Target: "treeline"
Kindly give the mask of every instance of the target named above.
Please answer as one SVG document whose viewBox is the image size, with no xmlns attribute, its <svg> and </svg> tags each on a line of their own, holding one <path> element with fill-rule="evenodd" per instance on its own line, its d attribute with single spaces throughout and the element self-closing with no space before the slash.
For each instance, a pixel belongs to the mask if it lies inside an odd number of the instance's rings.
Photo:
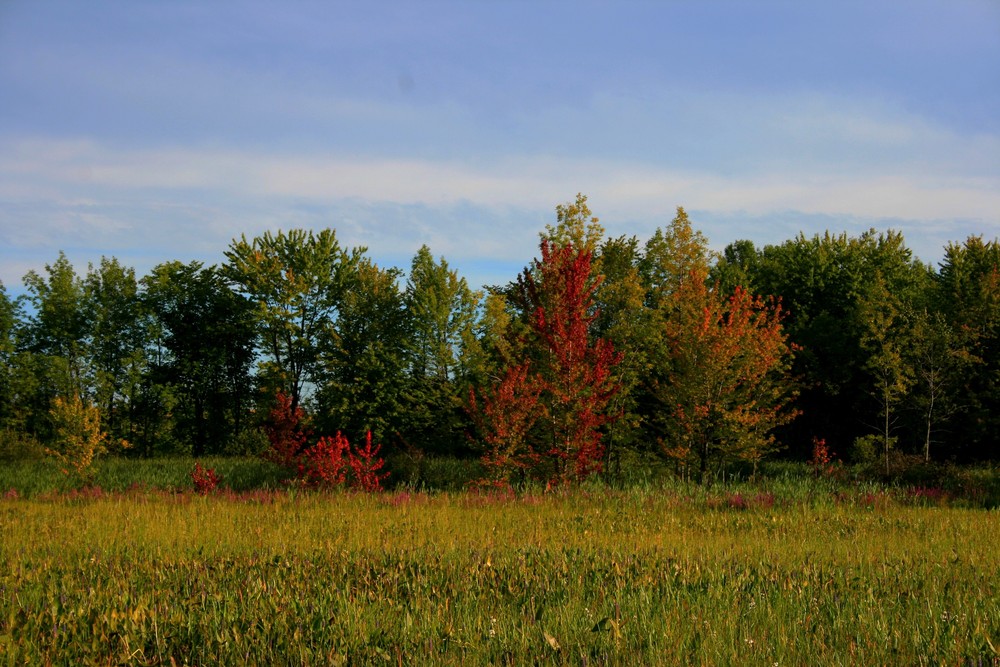
<svg viewBox="0 0 1000 667">
<path fill-rule="evenodd" d="M 263 431 L 279 392 L 305 411 L 314 434 L 344 433 L 353 443 L 370 431 L 386 453 L 480 457 L 498 484 L 529 477 L 564 481 L 656 455 L 683 474 L 706 475 L 732 464 L 753 465 L 768 454 L 808 459 L 818 441 L 845 457 L 887 469 L 895 459 L 968 462 L 996 459 L 1000 417 L 1000 245 L 975 237 L 948 246 L 938 269 L 916 261 L 898 232 L 807 236 L 760 248 L 739 240 L 716 256 L 680 208 L 675 219 L 643 243 L 634 237 L 608 238 L 582 196 L 558 208 L 556 222 L 541 233 L 540 255 L 511 283 L 477 291 L 425 246 L 419 250 L 407 272 L 375 265 L 364 248 L 343 248 L 333 230 L 280 232 L 233 240 L 220 267 L 168 261 L 141 277 L 111 257 L 79 276 L 63 254 L 41 272 L 25 275 L 26 295 L 12 300 L 0 284 L 0 454 L 7 457 L 59 450 L 88 437 L 132 455 L 257 453 L 269 445 Z"/>
</svg>

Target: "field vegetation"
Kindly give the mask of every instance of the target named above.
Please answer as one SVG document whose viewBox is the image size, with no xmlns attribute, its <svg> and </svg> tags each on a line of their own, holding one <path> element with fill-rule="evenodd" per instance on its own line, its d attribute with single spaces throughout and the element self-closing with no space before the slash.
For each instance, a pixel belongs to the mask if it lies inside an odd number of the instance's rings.
<svg viewBox="0 0 1000 667">
<path fill-rule="evenodd" d="M 4 470 L 0 518 L 0 664 L 760 664 L 997 664 L 1000 645 L 1000 513 L 942 489 L 851 483 L 812 477 L 803 467 L 776 466 L 753 483 L 736 480 L 710 485 L 674 482 L 619 488 L 591 481 L 573 490 L 421 491 L 408 485 L 377 494 L 311 490 L 266 482 L 281 475 L 271 466 L 222 459 L 205 463 L 221 471 L 222 484 L 205 496 L 193 492 L 189 460 L 160 461 L 156 468 L 106 460 L 93 477 L 110 488 L 44 489 L 39 467 Z M 136 475 L 158 480 L 163 486 L 134 484 Z M 991 471 L 981 471 L 980 488 L 988 488 Z"/>
</svg>

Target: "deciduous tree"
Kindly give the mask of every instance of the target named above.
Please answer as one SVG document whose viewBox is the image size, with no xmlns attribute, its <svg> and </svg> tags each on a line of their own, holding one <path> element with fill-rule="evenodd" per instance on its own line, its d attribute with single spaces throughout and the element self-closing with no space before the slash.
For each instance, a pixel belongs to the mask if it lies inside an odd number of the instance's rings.
<svg viewBox="0 0 1000 667">
<path fill-rule="evenodd" d="M 397 435 L 402 424 L 406 337 L 408 332 L 403 297 L 398 285 L 400 275 L 398 269 L 383 269 L 364 258 L 355 263 L 352 288 L 339 299 L 337 320 L 331 323 L 331 335 L 321 350 L 321 370 L 315 377 L 318 387 L 315 402 L 315 415 L 318 427 L 326 432 L 342 431 L 356 442 L 370 430 L 381 443 Z"/>
<path fill-rule="evenodd" d="M 774 428 L 791 420 L 796 412 L 789 406 L 795 390 L 788 373 L 793 349 L 781 327 L 782 311 L 779 305 L 753 296 L 738 286 L 729 297 L 708 286 L 705 273 L 694 270 L 670 295 L 671 315 L 665 322 L 665 344 L 654 392 L 663 407 L 664 451 L 683 466 L 696 468 L 703 481 L 714 465 L 740 460 L 756 464 L 775 448 Z"/>
<path fill-rule="evenodd" d="M 318 233 L 293 229 L 288 232 L 266 233 L 249 241 L 245 236 L 233 241 L 225 255 L 227 260 L 222 273 L 256 305 L 262 340 L 262 348 L 269 358 L 263 369 L 264 375 L 290 396 L 294 408 L 302 401 L 305 385 L 317 377 L 319 355 L 337 319 L 341 302 L 353 284 L 356 268 L 365 249 L 360 248 L 350 251 L 341 248 L 334 230 L 326 229 Z"/>
<path fill-rule="evenodd" d="M 97 267 L 90 266 L 84 281 L 84 307 L 89 314 L 90 322 L 86 353 L 93 371 L 95 399 L 102 412 L 102 420 L 110 438 L 117 441 L 131 440 L 133 436 L 131 420 L 147 365 L 149 322 L 140 299 L 134 269 L 122 265 L 116 258 L 103 258 Z"/>
<path fill-rule="evenodd" d="M 252 406 L 254 381 L 251 375 L 257 334 L 252 303 L 232 290 L 216 267 L 205 267 L 200 263 L 170 262 L 156 266 L 143 280 L 143 302 L 153 321 L 156 338 L 151 363 L 151 379 L 161 386 L 170 388 L 175 398 L 171 410 L 177 440 L 188 444 L 195 456 L 221 453 L 226 445 L 239 435 L 247 425 L 246 414 Z"/>
<path fill-rule="evenodd" d="M 406 441 L 421 451 L 452 454 L 465 449 L 468 419 L 462 400 L 482 364 L 482 350 L 475 334 L 480 324 L 479 307 L 483 295 L 470 289 L 466 281 L 450 268 L 444 258 L 436 262 L 427 246 L 423 246 L 413 259 L 405 293 L 407 333 L 405 339 L 407 365 L 406 418 Z"/>
<path fill-rule="evenodd" d="M 551 438 L 546 453 L 555 464 L 555 474 L 560 480 L 579 479 L 602 470 L 604 451 L 601 428 L 619 416 L 609 411 L 610 402 L 621 387 L 611 371 L 621 358 L 608 340 L 591 335 L 596 313 L 594 309 L 594 292 L 601 281 L 591 273 L 591 252 L 569 244 L 555 247 L 543 238 L 540 248 L 542 257 L 534 263 L 534 270 L 525 271 L 519 282 L 527 303 L 532 307 L 530 318 L 535 364 L 543 389 L 542 397 Z"/>
</svg>

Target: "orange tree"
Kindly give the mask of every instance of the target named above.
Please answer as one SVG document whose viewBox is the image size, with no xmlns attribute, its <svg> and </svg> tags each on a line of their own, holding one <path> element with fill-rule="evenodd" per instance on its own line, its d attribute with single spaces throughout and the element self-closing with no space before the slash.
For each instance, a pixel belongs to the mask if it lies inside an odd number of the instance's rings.
<svg viewBox="0 0 1000 667">
<path fill-rule="evenodd" d="M 797 413 L 788 406 L 795 393 L 789 372 L 793 349 L 781 327 L 782 311 L 779 303 L 762 300 L 738 286 L 729 297 L 708 285 L 706 272 L 693 269 L 669 296 L 657 377 L 653 383 L 653 393 L 663 407 L 661 414 L 664 452 L 685 472 L 696 471 L 703 481 L 713 467 L 721 467 L 733 461 L 744 461 L 755 465 L 776 447 L 773 429 L 792 420 Z"/>
</svg>

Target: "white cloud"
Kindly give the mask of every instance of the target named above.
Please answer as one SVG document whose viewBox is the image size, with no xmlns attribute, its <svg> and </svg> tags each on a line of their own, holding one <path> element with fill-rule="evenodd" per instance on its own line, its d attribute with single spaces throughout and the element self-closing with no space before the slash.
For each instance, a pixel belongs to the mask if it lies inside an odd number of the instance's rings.
<svg viewBox="0 0 1000 667">
<path fill-rule="evenodd" d="M 395 157 L 329 152 L 211 146 L 124 147 L 92 139 L 0 138 L 0 239 L 13 249 L 66 247 L 73 244 L 121 257 L 126 252 L 171 259 L 194 256 L 218 262 L 231 237 L 275 228 L 332 226 L 347 245 L 368 245 L 371 252 L 404 264 L 422 242 L 455 263 L 478 260 L 527 261 L 536 252 L 537 232 L 552 219 L 554 206 L 584 192 L 611 233 L 645 235 L 671 218 L 676 204 L 701 213 L 707 222 L 751 219 L 766 236 L 768 218 L 806 226 L 839 219 L 861 228 L 899 220 L 913 248 L 939 248 L 943 234 L 958 241 L 970 233 L 1000 235 L 1000 136 L 966 136 L 884 104 L 806 95 L 759 100 L 744 95 L 690 94 L 672 110 L 668 96 L 649 99 L 648 109 L 634 100 L 603 98 L 590 107 L 594 115 L 571 111 L 531 119 L 533 133 L 601 134 L 603 147 L 557 141 L 533 151 L 520 146 L 470 151 L 467 159 L 430 157 L 402 146 Z M 628 146 L 615 148 L 616 136 L 636 138 L 646 131 L 653 149 L 631 153 Z M 713 230 L 713 241 L 724 243 L 747 235 L 724 225 Z M 652 132 L 653 117 L 660 113 L 666 130 Z M 12 262 L 5 259 L 3 278 L 9 285 Z M 618 125 L 602 134 L 598 127 L 615 119 Z M 671 141 L 678 152 L 657 153 Z M 707 143 L 706 157 L 699 154 L 699 142 Z M 454 119 L 454 108 L 441 112 Z"/>
<path fill-rule="evenodd" d="M 487 207 L 508 206 L 549 208 L 583 190 L 610 210 L 633 216 L 680 204 L 699 209 L 725 211 L 745 210 L 755 214 L 794 209 L 806 213 L 884 218 L 937 219 L 952 217 L 995 221 L 1000 213 L 1000 178 L 958 176 L 902 170 L 875 176 L 863 170 L 856 175 L 837 170 L 778 171 L 731 175 L 675 169 L 625 161 L 527 156 L 474 165 L 454 161 L 321 157 L 254 153 L 223 149 L 117 150 L 89 142 L 36 141 L 13 144 L 0 159 L 0 172 L 7 182 L 2 192 L 5 199 L 33 198 L 46 190 L 98 198 L 107 193 L 156 192 L 165 197 L 170 191 L 199 193 L 199 197 L 273 198 L 319 203 L 349 199 L 442 207 L 467 201 Z"/>
</svg>

